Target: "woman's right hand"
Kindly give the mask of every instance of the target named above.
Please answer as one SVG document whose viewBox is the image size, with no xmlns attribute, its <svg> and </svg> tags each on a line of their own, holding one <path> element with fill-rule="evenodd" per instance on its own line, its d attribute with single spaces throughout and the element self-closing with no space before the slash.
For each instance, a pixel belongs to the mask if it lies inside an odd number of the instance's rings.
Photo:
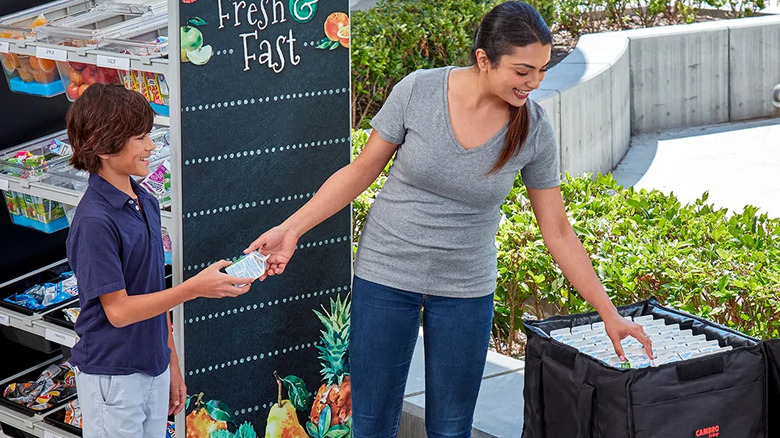
<svg viewBox="0 0 780 438">
<path fill-rule="evenodd" d="M 295 251 L 297 243 L 299 237 L 284 225 L 279 225 L 267 231 L 260 236 L 244 251 L 245 254 L 253 251 L 257 251 L 264 255 L 268 255 L 266 262 L 266 270 L 264 275 L 259 278 L 262 282 L 269 274 L 271 276 L 283 273 L 286 266 Z"/>
</svg>

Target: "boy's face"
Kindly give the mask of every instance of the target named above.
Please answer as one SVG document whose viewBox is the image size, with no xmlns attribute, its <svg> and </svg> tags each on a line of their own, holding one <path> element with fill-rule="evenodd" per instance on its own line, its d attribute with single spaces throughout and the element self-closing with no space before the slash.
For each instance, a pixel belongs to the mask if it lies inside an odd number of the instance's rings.
<svg viewBox="0 0 780 438">
<path fill-rule="evenodd" d="M 125 144 L 123 148 L 118 154 L 110 155 L 101 155 L 102 166 L 101 172 L 111 173 L 118 176 L 135 176 L 144 177 L 148 175 L 149 171 L 149 158 L 155 146 L 148 133 L 131 137 Z"/>
</svg>

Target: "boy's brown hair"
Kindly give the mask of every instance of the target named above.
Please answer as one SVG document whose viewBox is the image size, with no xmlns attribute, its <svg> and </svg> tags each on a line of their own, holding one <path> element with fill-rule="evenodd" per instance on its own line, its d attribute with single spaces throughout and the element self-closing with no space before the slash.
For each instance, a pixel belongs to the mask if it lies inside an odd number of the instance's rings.
<svg viewBox="0 0 780 438">
<path fill-rule="evenodd" d="M 111 155 L 119 153 L 130 138 L 150 132 L 153 126 L 154 112 L 142 94 L 119 85 L 94 84 L 89 86 L 68 111 L 66 118 L 68 136 L 73 152 L 70 162 L 75 168 L 95 174 L 101 169 L 102 164 L 99 155 Z"/>
</svg>

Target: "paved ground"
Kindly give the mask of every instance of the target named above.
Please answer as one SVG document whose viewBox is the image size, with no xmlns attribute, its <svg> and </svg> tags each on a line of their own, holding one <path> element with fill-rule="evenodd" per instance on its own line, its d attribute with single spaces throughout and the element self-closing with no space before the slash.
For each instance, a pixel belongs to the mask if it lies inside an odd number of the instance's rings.
<svg viewBox="0 0 780 438">
<path fill-rule="evenodd" d="M 780 118 L 753 121 L 667 131 L 634 136 L 628 154 L 613 172 L 617 181 L 623 185 L 637 188 L 656 189 L 665 193 L 674 193 L 683 204 L 693 202 L 705 192 L 709 191 L 708 203 L 740 213 L 746 204 L 754 205 L 773 217 L 780 217 Z"/>
</svg>

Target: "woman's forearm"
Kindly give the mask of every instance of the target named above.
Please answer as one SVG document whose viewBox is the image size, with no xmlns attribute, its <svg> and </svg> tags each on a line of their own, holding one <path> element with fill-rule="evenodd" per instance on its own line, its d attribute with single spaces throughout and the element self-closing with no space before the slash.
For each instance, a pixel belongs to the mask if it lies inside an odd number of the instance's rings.
<svg viewBox="0 0 780 438">
<path fill-rule="evenodd" d="M 581 242 L 569 225 L 551 236 L 544 236 L 545 242 L 553 258 L 560 267 L 566 277 L 585 300 L 589 302 L 604 319 L 615 316 L 617 312 L 611 300 L 604 289 L 593 268 L 588 254 Z"/>
</svg>

